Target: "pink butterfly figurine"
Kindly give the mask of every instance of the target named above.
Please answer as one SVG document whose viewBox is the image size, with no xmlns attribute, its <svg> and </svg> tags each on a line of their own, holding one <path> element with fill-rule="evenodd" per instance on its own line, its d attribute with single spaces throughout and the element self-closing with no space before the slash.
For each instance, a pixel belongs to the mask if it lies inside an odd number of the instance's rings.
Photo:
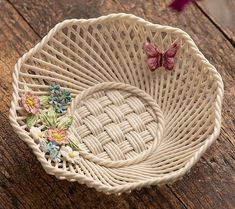
<svg viewBox="0 0 235 209">
<path fill-rule="evenodd" d="M 173 71 L 174 63 L 174 58 L 176 54 L 179 47 L 179 44 L 177 43 L 173 43 L 166 51 L 162 53 L 157 50 L 153 45 L 147 42 L 145 42 L 144 46 L 144 50 L 147 56 L 148 60 L 148 66 L 151 71 L 155 71 L 158 68 L 162 66 L 167 70 L 171 71 L 172 69 Z"/>
</svg>

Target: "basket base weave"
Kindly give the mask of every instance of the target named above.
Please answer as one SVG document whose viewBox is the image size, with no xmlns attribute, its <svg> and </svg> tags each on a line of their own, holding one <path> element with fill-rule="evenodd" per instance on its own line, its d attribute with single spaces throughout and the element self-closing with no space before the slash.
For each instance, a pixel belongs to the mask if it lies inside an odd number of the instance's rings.
<svg viewBox="0 0 235 209">
<path fill-rule="evenodd" d="M 130 85 L 119 83 L 108 82 L 96 85 L 86 90 L 77 96 L 74 100 L 69 111 L 69 113 L 73 115 L 75 121 L 71 128 L 71 130 L 79 142 L 82 156 L 87 159 L 96 163 L 110 167 L 117 167 L 129 165 L 143 160 L 154 151 L 155 151 L 162 137 L 163 125 L 163 115 L 158 105 L 151 97 L 151 96 L 136 87 Z"/>
</svg>

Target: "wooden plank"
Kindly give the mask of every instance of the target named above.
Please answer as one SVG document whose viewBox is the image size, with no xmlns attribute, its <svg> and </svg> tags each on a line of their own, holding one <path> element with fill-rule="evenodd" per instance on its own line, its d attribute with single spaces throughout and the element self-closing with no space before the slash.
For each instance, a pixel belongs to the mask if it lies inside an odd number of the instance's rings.
<svg viewBox="0 0 235 209">
<path fill-rule="evenodd" d="M 121 10 L 121 6 L 113 3 L 109 1 L 95 0 L 91 1 L 81 0 L 65 0 L 67 1 L 60 0 L 58 1 L 54 0 L 49 2 L 44 0 L 42 1 L 32 0 L 19 1 L 15 0 L 11 0 L 11 2 L 19 12 L 30 24 L 34 29 L 41 37 L 45 35 L 54 25 L 61 21 L 65 19 L 78 18 L 86 18 L 95 17 L 99 16 L 103 14 L 107 14 L 110 12 L 109 8 L 113 12 L 117 12 Z"/>
<path fill-rule="evenodd" d="M 225 97 L 223 107 L 223 128 L 219 139 L 204 156 L 188 175 L 171 186 L 155 187 L 134 192 L 129 195 L 115 196 L 106 196 L 82 185 L 65 181 L 59 181 L 44 172 L 34 156 L 12 131 L 10 127 L 5 114 L 0 115 L 1 126 L 0 131 L 0 152 L 3 157 L 3 162 L 8 162 L 1 166 L 0 189 L 0 203 L 17 208 L 131 208 L 235 208 L 234 187 L 234 137 L 235 130 L 234 125 L 235 113 L 234 96 L 235 98 L 234 79 L 234 48 L 202 13 L 195 8 L 189 7 L 180 15 L 173 13 L 167 9 L 165 1 L 135 1 L 78 1 L 73 0 L 63 1 L 43 1 L 29 0 L 21 1 L 11 0 L 11 2 L 23 17 L 41 37 L 45 35 L 51 27 L 58 22 L 68 18 L 84 18 L 95 17 L 113 12 L 127 12 L 135 14 L 153 22 L 180 27 L 191 35 L 204 54 L 221 74 L 225 82 Z M 5 24 L 1 23 L 2 19 L 0 17 L 0 25 L 4 25 L 3 29 L 8 30 L 9 18 L 21 23 L 24 27 L 20 29 L 13 27 L 13 34 L 24 30 L 20 34 L 29 33 L 31 38 L 36 37 L 20 16 L 6 3 L 2 3 L 2 7 L 10 17 L 5 18 Z M 18 50 L 16 46 L 6 51 L 8 57 L 14 52 L 21 53 L 25 48 Z M 7 95 L 1 106 L 6 113 L 8 108 L 7 104 L 11 95 Z M 5 46 L 13 41 L 4 36 L 0 37 L 0 46 L 6 42 Z M 24 40 L 22 35 L 22 46 L 27 39 L 31 43 L 35 42 L 28 37 Z M 5 71 L 11 71 L 13 64 L 13 60 Z M 11 86 L 10 81 L 5 84 L 9 93 Z M 11 79 L 9 72 L 6 76 L 7 80 Z M 1 59 L 4 64 L 10 59 Z"/>
<path fill-rule="evenodd" d="M 215 19 L 213 15 L 209 12 L 207 7 L 206 6 L 204 1 L 200 1 L 196 3 L 198 7 L 209 19 L 215 26 L 219 29 L 232 44 L 234 47 L 235 45 L 235 22 L 233 25 L 225 26 L 227 25 L 222 25 L 222 23 Z M 227 1 L 229 6 L 232 11 L 233 21 L 235 21 L 235 0 L 229 0 Z"/>
<path fill-rule="evenodd" d="M 19 57 L 29 50 L 39 39 L 30 28 L 27 23 L 22 20 L 17 13 L 10 4 L 6 4 L 4 1 L 0 1 L 0 32 L 0 75 L 0 112 L 8 112 L 10 104 L 12 91 L 12 84 L 11 86 L 12 79 L 12 75 L 11 77 L 13 67 Z"/>
</svg>

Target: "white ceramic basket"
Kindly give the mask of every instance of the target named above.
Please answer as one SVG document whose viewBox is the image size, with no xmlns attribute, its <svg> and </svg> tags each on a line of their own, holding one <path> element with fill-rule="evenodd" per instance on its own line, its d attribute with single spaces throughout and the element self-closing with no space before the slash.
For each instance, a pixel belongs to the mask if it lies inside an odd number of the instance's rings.
<svg viewBox="0 0 235 209">
<path fill-rule="evenodd" d="M 221 105 L 223 93 L 223 85 L 221 77 L 216 70 L 203 56 L 187 33 L 179 29 L 166 26 L 156 25 L 130 14 L 113 14 L 89 20 L 79 19 L 66 20 L 58 24 L 33 48 L 17 61 L 13 75 L 13 97 L 10 112 L 10 121 L 15 131 L 30 147 L 48 174 L 54 175 L 58 178 L 81 183 L 108 194 L 126 192 L 143 187 L 170 183 L 178 179 L 188 172 L 219 135 L 221 119 Z M 74 117 L 74 122 L 69 130 L 78 138 L 80 150 L 80 161 L 73 163 L 64 160 L 58 163 L 53 163 L 30 135 L 25 123 L 20 107 L 19 100 L 24 91 L 25 84 L 31 89 L 35 95 L 47 94 L 46 90 L 49 84 L 54 81 L 72 92 L 73 99 L 68 109 L 68 113 L 72 113 Z M 171 44 L 176 41 L 180 43 L 180 48 L 175 59 L 175 70 L 170 72 L 160 68 L 152 73 L 148 68 L 146 56 L 143 49 L 143 44 L 147 40 L 156 45 L 158 49 L 164 51 Z"/>
</svg>

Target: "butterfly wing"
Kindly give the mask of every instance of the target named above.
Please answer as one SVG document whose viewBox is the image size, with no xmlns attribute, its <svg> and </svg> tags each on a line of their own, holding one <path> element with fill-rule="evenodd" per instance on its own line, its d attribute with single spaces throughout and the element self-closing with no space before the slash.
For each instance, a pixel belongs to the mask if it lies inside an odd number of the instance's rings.
<svg viewBox="0 0 235 209">
<path fill-rule="evenodd" d="M 154 71 L 155 70 L 159 67 L 160 67 L 158 55 L 157 57 L 149 58 L 148 59 L 148 66 L 150 70 L 150 71 Z"/>
<path fill-rule="evenodd" d="M 166 70 L 171 70 L 169 71 L 173 70 L 174 66 L 174 58 L 167 57 L 163 59 L 164 61 L 163 62 L 163 66 L 164 66 Z"/>
<path fill-rule="evenodd" d="M 157 69 L 157 68 L 161 66 L 161 60 L 162 54 L 157 51 L 155 47 L 151 44 L 147 42 L 144 45 L 144 50 L 148 58 L 148 66 L 151 71 L 153 71 Z"/>
<path fill-rule="evenodd" d="M 173 43 L 169 48 L 164 54 L 165 56 L 173 58 L 176 54 L 179 47 L 179 44 L 177 43 Z"/>
<path fill-rule="evenodd" d="M 163 58 L 162 62 L 163 66 L 167 69 L 165 70 L 172 70 L 174 66 L 174 61 L 175 63 L 174 58 L 175 56 L 179 47 L 179 44 L 177 43 L 175 43 L 171 45 L 167 51 L 163 54 Z"/>
<path fill-rule="evenodd" d="M 154 46 L 151 44 L 147 42 L 145 42 L 144 46 L 144 50 L 148 58 L 149 58 L 152 57 L 150 58 L 156 57 L 158 53 Z"/>
</svg>

